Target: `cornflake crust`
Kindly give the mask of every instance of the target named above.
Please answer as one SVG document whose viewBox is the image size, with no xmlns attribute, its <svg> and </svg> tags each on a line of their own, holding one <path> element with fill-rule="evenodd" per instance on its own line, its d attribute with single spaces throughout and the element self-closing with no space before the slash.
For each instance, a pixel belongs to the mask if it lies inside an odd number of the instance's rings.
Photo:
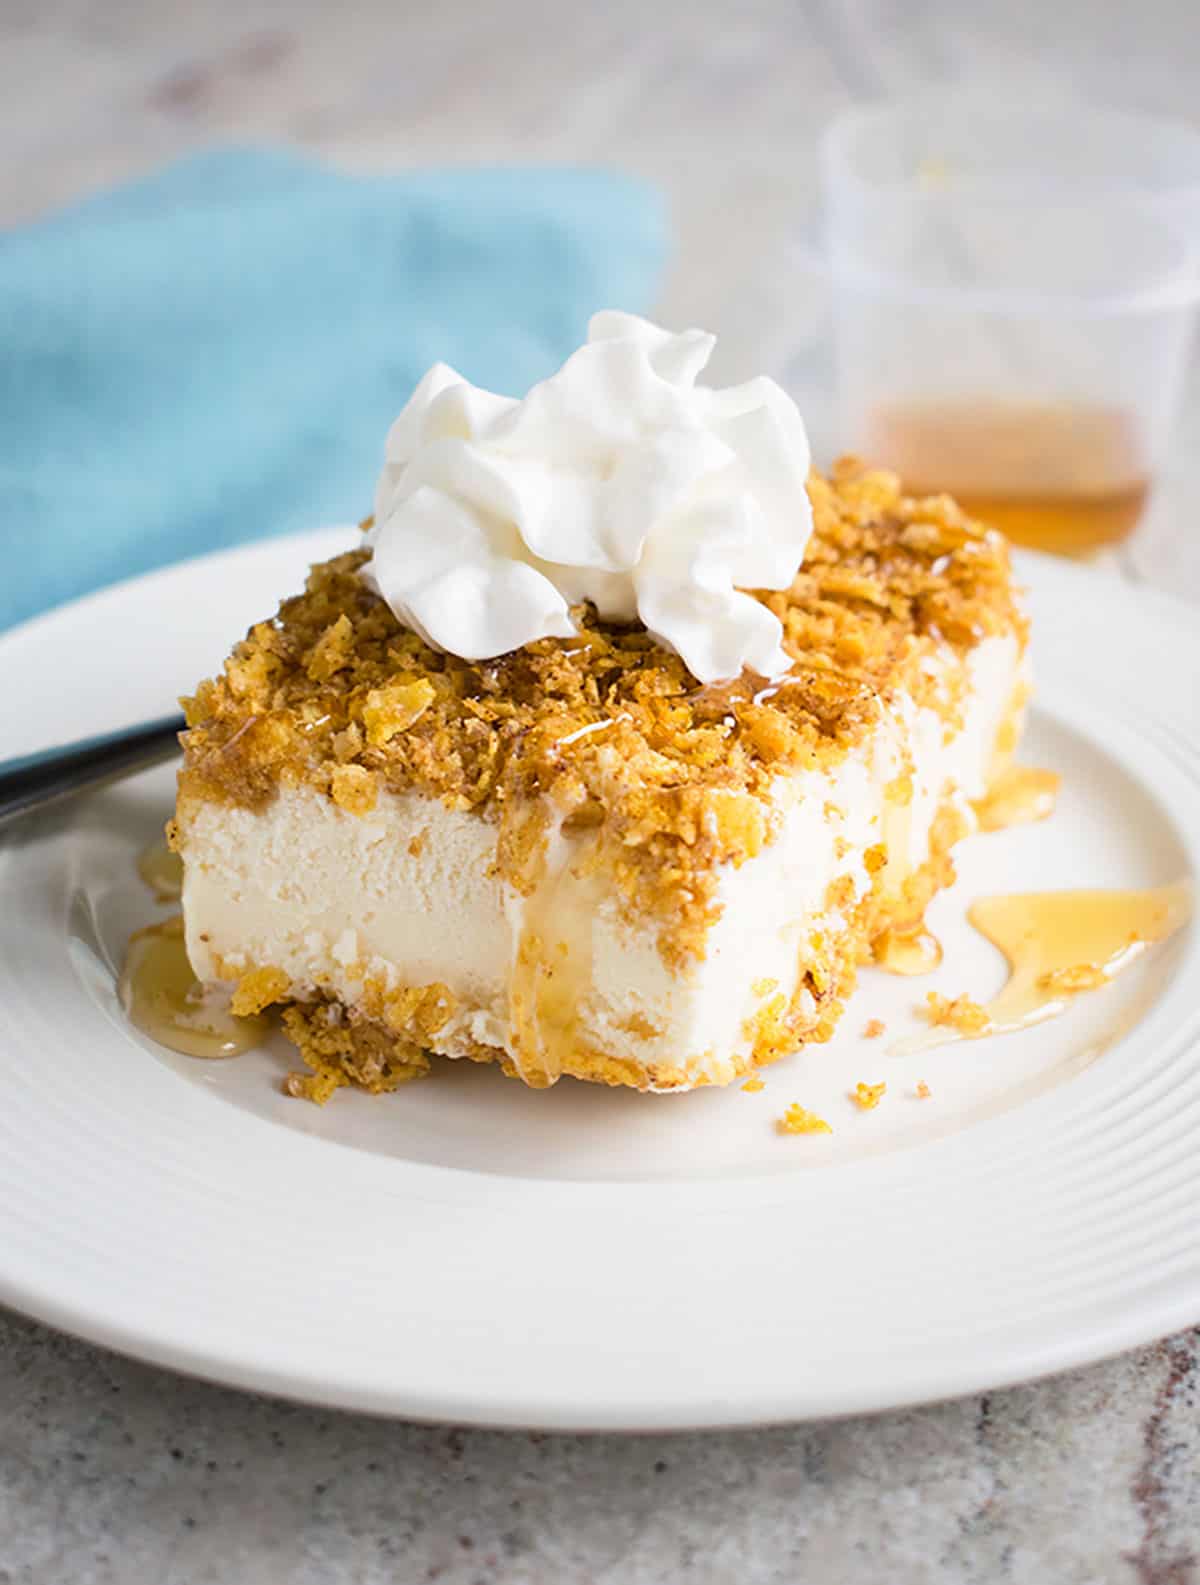
<svg viewBox="0 0 1200 1585">
<path fill-rule="evenodd" d="M 873 730 L 881 699 L 902 688 L 918 703 L 941 711 L 950 733 L 962 726 L 958 705 L 920 663 L 934 648 L 947 644 L 964 653 L 990 634 L 1016 634 L 1023 645 L 1028 627 L 1011 589 L 1008 547 L 1002 536 L 970 520 L 949 497 L 905 497 L 896 476 L 844 459 L 829 478 L 810 477 L 815 525 L 803 568 L 789 591 L 757 596 L 779 617 L 796 670 L 778 685 L 747 675 L 728 685 L 702 686 L 640 627 L 601 623 L 589 606 L 578 609 L 579 638 L 541 641 L 495 660 L 472 663 L 435 651 L 400 623 L 358 576 L 367 552 L 353 551 L 312 569 L 304 594 L 284 601 L 275 619 L 256 624 L 217 676 L 188 699 L 179 808 L 203 799 L 263 809 L 283 785 L 310 784 L 356 815 L 370 812 L 381 789 L 415 790 L 498 822 L 499 872 L 523 893 L 534 886 L 547 803 L 565 815 L 568 830 L 590 830 L 632 913 L 658 921 L 660 951 L 672 966 L 703 956 L 721 866 L 758 855 L 771 836 L 770 785 L 780 774 L 835 765 Z"/>
</svg>

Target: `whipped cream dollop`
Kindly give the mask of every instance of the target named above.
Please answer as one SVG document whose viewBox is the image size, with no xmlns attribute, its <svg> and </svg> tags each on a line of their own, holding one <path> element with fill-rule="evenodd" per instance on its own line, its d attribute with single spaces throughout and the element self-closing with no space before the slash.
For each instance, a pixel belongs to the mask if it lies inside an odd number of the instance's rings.
<svg viewBox="0 0 1200 1585">
<path fill-rule="evenodd" d="M 552 376 L 515 400 L 473 386 L 447 365 L 437 364 L 425 375 L 389 433 L 364 575 L 401 621 L 437 648 L 470 661 L 491 658 L 541 638 L 574 636 L 573 606 L 591 600 L 602 619 L 641 623 L 704 683 L 734 678 L 745 668 L 774 679 L 790 669 L 779 620 L 745 589 L 786 590 L 801 565 L 813 521 L 805 485 L 811 455 L 800 411 L 782 389 L 767 377 L 723 389 L 696 384 L 716 341 L 698 329 L 673 334 L 635 316 L 610 311 L 592 317 L 587 342 Z"/>
</svg>

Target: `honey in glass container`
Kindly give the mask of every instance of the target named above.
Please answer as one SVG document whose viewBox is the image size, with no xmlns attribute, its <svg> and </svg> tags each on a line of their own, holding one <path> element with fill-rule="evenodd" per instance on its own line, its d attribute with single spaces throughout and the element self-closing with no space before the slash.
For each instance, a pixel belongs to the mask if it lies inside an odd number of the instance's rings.
<svg viewBox="0 0 1200 1585">
<path fill-rule="evenodd" d="M 896 470 L 909 494 L 951 493 L 973 517 L 998 528 L 1017 543 L 1064 555 L 1083 556 L 1123 539 L 1137 523 L 1149 491 L 1149 478 L 1131 417 L 1115 407 L 966 400 L 901 403 L 877 408 L 870 417 L 862 450 L 867 459 Z"/>
</svg>

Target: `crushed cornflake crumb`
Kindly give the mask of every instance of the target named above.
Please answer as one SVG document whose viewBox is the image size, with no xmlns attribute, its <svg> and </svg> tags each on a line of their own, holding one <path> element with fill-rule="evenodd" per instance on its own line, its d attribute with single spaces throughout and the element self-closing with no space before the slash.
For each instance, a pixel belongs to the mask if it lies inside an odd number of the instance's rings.
<svg viewBox="0 0 1200 1585">
<path fill-rule="evenodd" d="M 290 991 L 289 976 L 277 967 L 262 967 L 251 971 L 240 977 L 232 994 L 230 1009 L 236 1016 L 254 1016 L 269 1006 L 284 999 Z"/>
<path fill-rule="evenodd" d="M 884 1034 L 886 1030 L 886 1025 L 880 1018 L 872 1018 L 865 1026 L 863 1032 L 863 1038 L 872 1039 L 878 1038 Z"/>
<path fill-rule="evenodd" d="M 343 611 L 338 617 L 320 632 L 308 655 L 305 667 L 305 674 L 311 682 L 324 683 L 351 664 L 354 638 L 353 624 Z"/>
<path fill-rule="evenodd" d="M 879 843 L 865 850 L 863 857 L 863 864 L 868 873 L 873 875 L 885 867 L 888 861 L 887 849 L 885 844 Z"/>
<path fill-rule="evenodd" d="M 370 812 L 375 806 L 377 795 L 377 786 L 374 774 L 355 763 L 337 767 L 332 771 L 330 791 L 334 802 L 351 813 L 360 816 Z"/>
<path fill-rule="evenodd" d="M 762 1079 L 754 1077 L 747 1080 L 741 1087 L 744 1092 L 751 1093 L 761 1092 L 766 1088 L 765 1083 Z"/>
<path fill-rule="evenodd" d="M 861 1110 L 871 1110 L 877 1107 L 886 1093 L 887 1087 L 886 1082 L 882 1081 L 873 1085 L 859 1080 L 850 1097 Z"/>
<path fill-rule="evenodd" d="M 324 1106 L 335 1092 L 347 1081 L 341 1073 L 331 1068 L 324 1068 L 317 1072 L 308 1074 L 296 1071 L 291 1072 L 286 1076 L 283 1086 L 285 1093 L 294 1098 L 308 1100 L 319 1106 Z"/>
<path fill-rule="evenodd" d="M 933 990 L 926 994 L 926 1015 L 931 1025 L 948 1027 L 967 1037 L 984 1034 L 990 1026 L 990 1019 L 986 1009 L 965 994 L 952 999 L 945 997 Z"/>
<path fill-rule="evenodd" d="M 916 1085 L 915 1092 L 916 1099 L 925 1099 L 930 1098 L 932 1093 L 927 1083 L 923 1080 L 919 1080 Z"/>
<path fill-rule="evenodd" d="M 369 691 L 362 711 L 367 743 L 375 747 L 384 747 L 399 733 L 408 730 L 434 702 L 437 693 L 429 679 L 422 678 L 411 682 L 398 682 Z"/>
<path fill-rule="evenodd" d="M 412 1007 L 410 995 L 404 1006 L 386 1009 L 405 1030 L 402 1035 L 384 1023 L 361 1018 L 353 1010 L 348 1018 L 331 1016 L 335 1006 L 321 1001 L 288 1006 L 282 1016 L 285 1030 L 312 1072 L 291 1072 L 284 1081 L 285 1093 L 323 1106 L 339 1088 L 352 1084 L 374 1093 L 387 1092 L 430 1073 L 430 1059 L 426 1051 L 405 1036 L 436 1024 L 438 1015 L 430 1006 Z M 426 998 L 426 1003 L 436 1002 L 436 996 Z"/>
<path fill-rule="evenodd" d="M 778 1132 L 785 1135 L 830 1134 L 834 1131 L 825 1120 L 796 1103 L 791 1103 L 783 1117 L 777 1119 L 776 1126 Z"/>
<path fill-rule="evenodd" d="M 1056 994 L 1073 994 L 1081 991 L 1097 989 L 1108 983 L 1109 976 L 1097 965 L 1085 963 L 1048 972 L 1039 977 L 1038 988 Z"/>
</svg>

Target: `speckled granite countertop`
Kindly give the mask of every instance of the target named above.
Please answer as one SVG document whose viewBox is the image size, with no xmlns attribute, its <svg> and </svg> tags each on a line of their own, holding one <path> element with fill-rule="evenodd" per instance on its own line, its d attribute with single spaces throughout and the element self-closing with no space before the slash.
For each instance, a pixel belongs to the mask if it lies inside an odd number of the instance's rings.
<svg viewBox="0 0 1200 1585">
<path fill-rule="evenodd" d="M 130 1363 L 17 1318 L 0 1316 L 0 1585 L 261 1585 L 441 1581 L 448 1585 L 658 1585 L 662 1582 L 964 1585 L 995 1580 L 1063 1585 L 1187 1585 L 1200 1579 L 1200 1432 L 1196 1331 L 1062 1379 L 927 1409 L 832 1425 L 661 1438 L 541 1436 L 416 1427 L 277 1404 Z M 669 319 L 714 324 L 736 364 L 807 379 L 819 310 L 795 255 L 812 133 L 845 100 L 970 76 L 1053 87 L 1065 76 L 1095 93 L 1195 116 L 1194 71 L 1200 28 L 1189 0 L 1150 0 L 1136 8 L 1095 0 L 979 6 L 935 0 L 909 8 L 881 0 L 761 1 L 735 9 L 710 0 L 667 0 L 650 11 L 638 0 L 544 8 L 539 0 L 487 7 L 461 0 L 411 10 L 379 0 L 328 8 L 316 0 L 208 4 L 11 0 L 0 11 L 0 220 L 15 220 L 212 138 L 288 137 L 358 163 L 506 157 L 610 159 L 640 169 L 671 188 L 685 245 L 663 308 Z M 1200 537 L 1148 526 L 1113 570 L 1200 595 Z M 1200 406 L 1193 398 L 1170 482 L 1177 496 L 1194 488 Z M 730 236 L 720 192 L 736 190 L 741 227 Z"/>
<path fill-rule="evenodd" d="M 170 1376 L 9 1318 L 0 1328 L 0 1583 L 296 1585 L 438 1581 L 446 1585 L 655 1585 L 678 1580 L 700 1585 L 1018 1582 L 1022 1585 L 1191 1585 L 1200 1544 L 1195 1495 L 1200 1456 L 1196 1333 L 1055 1381 L 927 1409 L 835 1424 L 735 1433 L 586 1438 L 419 1427 L 283 1405 Z"/>
</svg>

